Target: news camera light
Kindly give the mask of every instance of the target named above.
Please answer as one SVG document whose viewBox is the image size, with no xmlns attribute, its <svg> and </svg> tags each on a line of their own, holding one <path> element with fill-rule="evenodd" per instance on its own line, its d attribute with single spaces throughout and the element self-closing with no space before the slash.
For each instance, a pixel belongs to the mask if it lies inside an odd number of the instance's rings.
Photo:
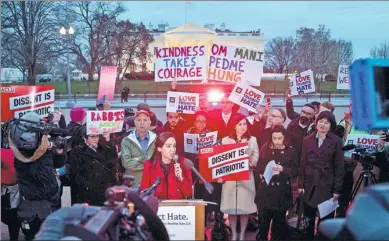
<svg viewBox="0 0 389 241">
<path fill-rule="evenodd" d="M 222 92 L 215 90 L 211 90 L 213 91 L 208 92 L 208 101 L 211 102 L 220 102 L 223 97 L 224 97 L 224 93 L 220 93 Z"/>
<path fill-rule="evenodd" d="M 389 128 L 389 59 L 358 59 L 350 66 L 351 94 L 353 106 L 352 118 L 356 129 L 360 130 L 387 129 Z"/>
</svg>

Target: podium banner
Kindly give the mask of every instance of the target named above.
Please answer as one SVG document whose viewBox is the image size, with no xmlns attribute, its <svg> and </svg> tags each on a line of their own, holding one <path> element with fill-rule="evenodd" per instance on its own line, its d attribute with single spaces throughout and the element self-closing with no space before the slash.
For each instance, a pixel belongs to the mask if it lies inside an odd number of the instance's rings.
<svg viewBox="0 0 389 241">
<path fill-rule="evenodd" d="M 249 180 L 249 168 L 248 145 L 247 143 L 239 143 L 237 144 L 230 144 L 210 147 L 206 147 L 199 149 L 199 166 L 200 172 L 207 182 L 217 182 L 220 178 L 224 181 L 228 181 Z"/>
<path fill-rule="evenodd" d="M 170 238 L 170 240 L 195 240 L 195 206 L 179 206 L 181 207 L 173 206 L 160 206 L 158 209 L 158 215 L 161 220 L 166 228 Z"/>
</svg>

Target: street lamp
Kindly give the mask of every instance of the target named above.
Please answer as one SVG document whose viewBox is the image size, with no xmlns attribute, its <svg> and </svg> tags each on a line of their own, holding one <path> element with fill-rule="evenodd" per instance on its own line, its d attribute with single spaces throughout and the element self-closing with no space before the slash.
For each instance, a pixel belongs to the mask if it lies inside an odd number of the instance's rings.
<svg viewBox="0 0 389 241">
<path fill-rule="evenodd" d="M 75 105 L 74 104 L 71 98 L 71 88 L 70 73 L 70 69 L 69 52 L 69 48 L 70 35 L 73 35 L 75 31 L 74 30 L 71 26 L 67 29 L 65 27 L 61 27 L 60 32 L 60 34 L 66 37 L 67 36 L 69 36 L 68 40 L 67 38 L 66 41 L 67 59 L 67 83 L 68 101 L 66 104 L 67 107 L 71 108 Z"/>
</svg>

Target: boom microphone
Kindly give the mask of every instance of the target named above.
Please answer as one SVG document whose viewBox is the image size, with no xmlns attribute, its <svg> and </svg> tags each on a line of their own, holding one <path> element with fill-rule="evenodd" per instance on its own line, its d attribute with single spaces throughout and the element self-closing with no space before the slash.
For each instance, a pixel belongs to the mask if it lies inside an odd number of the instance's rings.
<svg viewBox="0 0 389 241">
<path fill-rule="evenodd" d="M 348 144 L 350 145 L 346 145 L 342 147 L 342 151 L 349 151 L 355 149 L 357 146 L 353 144 Z"/>
<path fill-rule="evenodd" d="M 146 196 L 150 195 L 154 193 L 156 188 L 158 187 L 161 181 L 161 178 L 159 177 L 157 177 L 153 185 L 146 189 L 140 192 L 140 194 L 143 194 L 144 192 L 144 196 Z"/>
<path fill-rule="evenodd" d="M 214 188 L 213 185 L 206 181 L 203 177 L 197 170 L 194 166 L 193 162 L 190 160 L 185 158 L 184 161 L 185 166 L 186 166 L 192 170 L 192 172 L 196 174 L 196 175 L 204 184 L 205 189 L 207 190 L 209 194 L 212 194 L 214 192 Z"/>
</svg>

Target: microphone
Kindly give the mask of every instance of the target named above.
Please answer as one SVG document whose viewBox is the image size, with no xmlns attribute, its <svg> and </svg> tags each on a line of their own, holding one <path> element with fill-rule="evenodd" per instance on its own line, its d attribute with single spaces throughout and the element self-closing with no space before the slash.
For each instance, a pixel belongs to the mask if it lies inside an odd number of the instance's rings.
<svg viewBox="0 0 389 241">
<path fill-rule="evenodd" d="M 342 151 L 349 151 L 355 149 L 357 146 L 353 144 L 348 144 L 350 145 L 346 145 L 342 147 Z"/>
<path fill-rule="evenodd" d="M 148 188 L 140 192 L 140 194 L 144 194 L 142 193 L 146 194 L 143 196 L 148 196 L 154 193 L 156 188 L 158 187 L 161 181 L 161 178 L 159 177 L 157 177 L 154 184 Z"/>
<path fill-rule="evenodd" d="M 173 161 L 175 162 L 176 165 L 178 162 L 178 160 L 179 158 L 177 154 L 176 153 L 173 157 Z"/>
<path fill-rule="evenodd" d="M 203 177 L 196 169 L 192 161 L 188 159 L 184 159 L 184 162 L 185 166 L 186 166 L 192 170 L 192 172 L 196 174 L 196 175 L 204 184 L 205 189 L 207 190 L 209 194 L 212 194 L 214 190 L 214 189 L 213 185 L 206 181 Z"/>
</svg>

